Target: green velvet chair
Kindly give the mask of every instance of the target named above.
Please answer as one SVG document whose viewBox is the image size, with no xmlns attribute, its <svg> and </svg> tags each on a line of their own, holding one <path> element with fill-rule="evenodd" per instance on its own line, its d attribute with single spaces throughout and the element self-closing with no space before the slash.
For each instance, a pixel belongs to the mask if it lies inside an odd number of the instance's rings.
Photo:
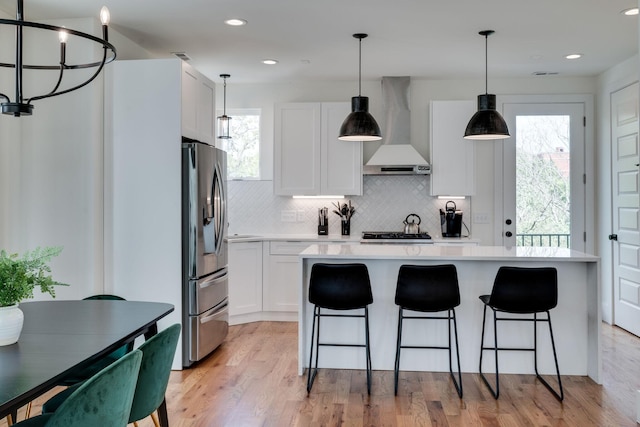
<svg viewBox="0 0 640 427">
<path fill-rule="evenodd" d="M 151 416 L 155 425 L 160 426 L 154 413 L 163 403 L 169 379 L 171 368 L 181 329 L 181 324 L 174 324 L 147 340 L 138 348 L 143 355 L 130 416 L 129 423 L 134 423 L 147 417 Z M 52 397 L 43 405 L 42 412 L 47 413 L 57 412 L 64 402 L 80 385 L 76 385 L 69 388 Z"/>
<path fill-rule="evenodd" d="M 75 371 L 70 375 L 60 381 L 57 385 L 62 386 L 71 386 L 85 381 L 129 352 L 133 350 L 134 344 L 133 342 L 122 346 L 111 353 L 96 361 L 89 365 Z M 84 298 L 84 300 L 126 300 L 119 296 L 110 294 L 99 294 Z M 29 402 L 26 409 L 25 418 L 29 418 L 31 412 L 32 402 Z M 10 427 L 11 425 L 10 418 L 7 416 L 7 422 Z"/>
<path fill-rule="evenodd" d="M 142 358 L 142 351 L 135 350 L 124 356 L 83 383 L 73 387 L 73 392 L 61 403 L 56 412 L 42 415 L 27 419 L 14 425 L 18 427 L 87 427 L 91 426 L 110 427 L 126 427 L 130 414 L 138 375 Z"/>
</svg>

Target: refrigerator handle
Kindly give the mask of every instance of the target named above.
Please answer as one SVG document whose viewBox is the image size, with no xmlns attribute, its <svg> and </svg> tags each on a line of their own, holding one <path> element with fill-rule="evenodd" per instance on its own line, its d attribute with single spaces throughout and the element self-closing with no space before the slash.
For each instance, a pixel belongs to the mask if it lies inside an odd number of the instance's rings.
<svg viewBox="0 0 640 427">
<path fill-rule="evenodd" d="M 224 182 L 222 181 L 220 168 L 218 163 L 216 163 L 214 173 L 212 193 L 214 205 L 214 222 L 215 220 L 214 229 L 215 249 L 216 253 L 219 253 L 223 242 L 224 221 L 225 221 L 224 215 L 225 211 L 224 206 Z"/>
</svg>

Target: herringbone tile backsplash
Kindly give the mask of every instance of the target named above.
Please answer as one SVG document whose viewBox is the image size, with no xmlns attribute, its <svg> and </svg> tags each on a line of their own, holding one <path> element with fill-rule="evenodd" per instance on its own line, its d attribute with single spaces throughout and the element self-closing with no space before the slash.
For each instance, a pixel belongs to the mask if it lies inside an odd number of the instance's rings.
<svg viewBox="0 0 640 427">
<path fill-rule="evenodd" d="M 334 199 L 295 199 L 285 196 L 274 196 L 272 181 L 228 181 L 229 235 L 238 234 L 317 234 L 317 213 L 319 208 L 325 207 L 329 208 L 329 235 L 340 235 L 340 218 L 332 212 Z M 408 214 L 415 213 L 421 217 L 420 229 L 436 236 L 440 234 L 439 208 L 444 209 L 447 200 L 441 200 L 429 195 L 429 176 L 365 176 L 363 184 L 363 196 L 348 196 L 340 202 L 344 202 L 350 200 L 356 211 L 351 221 L 351 234 L 358 237 L 362 231 L 402 231 L 404 226 L 403 222 Z M 464 211 L 463 221 L 469 226 L 469 199 L 455 201 L 457 208 Z M 282 222 L 282 211 L 296 211 L 296 220 L 301 215 L 303 220 L 294 222 Z"/>
</svg>

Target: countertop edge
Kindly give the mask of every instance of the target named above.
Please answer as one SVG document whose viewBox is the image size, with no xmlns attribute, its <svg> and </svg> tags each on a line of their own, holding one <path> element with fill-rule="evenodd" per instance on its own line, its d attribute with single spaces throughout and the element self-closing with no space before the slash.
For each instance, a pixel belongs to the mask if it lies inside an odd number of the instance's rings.
<svg viewBox="0 0 640 427">
<path fill-rule="evenodd" d="M 564 248 L 534 247 L 516 247 L 508 248 L 500 246 L 462 246 L 406 245 L 359 245 L 345 248 L 344 245 L 313 244 L 299 254 L 299 259 L 368 259 L 391 260 L 397 259 L 406 260 L 426 260 L 477 261 L 506 261 L 515 262 L 519 261 L 552 262 L 579 262 L 596 263 L 600 262 L 600 257 Z"/>
<path fill-rule="evenodd" d="M 311 244 L 354 243 L 361 243 L 363 238 L 359 235 L 342 236 L 338 235 L 321 236 L 312 234 L 265 234 L 263 235 L 242 234 L 227 236 L 228 243 L 268 241 L 294 241 L 311 242 Z M 463 237 L 441 238 L 443 237 L 433 237 L 433 238 L 417 244 L 450 243 L 480 243 L 479 239 Z M 368 241 L 367 244 L 385 244 L 385 241 Z"/>
</svg>

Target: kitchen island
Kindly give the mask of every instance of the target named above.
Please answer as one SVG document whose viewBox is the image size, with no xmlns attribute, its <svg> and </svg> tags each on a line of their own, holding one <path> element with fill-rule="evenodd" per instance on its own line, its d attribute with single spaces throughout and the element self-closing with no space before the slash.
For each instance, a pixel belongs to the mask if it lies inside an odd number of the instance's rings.
<svg viewBox="0 0 640 427">
<path fill-rule="evenodd" d="M 477 296 L 490 293 L 497 270 L 501 266 L 532 267 L 555 267 L 558 272 L 558 304 L 551 313 L 561 375 L 587 375 L 597 383 L 601 381 L 601 350 L 600 341 L 601 313 L 598 257 L 564 248 L 525 247 L 401 245 L 357 245 L 313 244 L 299 255 L 301 285 L 299 319 L 299 374 L 302 375 L 309 362 L 309 352 L 313 307 L 308 301 L 308 287 L 311 268 L 314 263 L 364 263 L 369 270 L 374 302 L 369 306 L 372 364 L 374 370 L 394 370 L 398 309 L 394 302 L 398 269 L 403 264 L 429 265 L 442 264 L 454 264 L 457 269 L 462 304 L 456 308 L 462 372 L 478 372 L 479 350 L 483 311 L 483 305 Z M 405 321 L 403 333 L 403 345 L 446 345 L 447 331 L 446 321 Z M 402 352 L 401 371 L 449 371 L 447 351 L 409 349 Z M 346 343 L 364 339 L 364 321 L 351 319 L 322 318 L 322 339 Z M 324 348 L 320 351 L 319 368 L 364 369 L 364 351 L 358 348 L 338 347 Z M 499 346 L 533 347 L 533 333 L 531 323 L 510 322 L 499 326 Z M 500 373 L 533 373 L 533 354 L 520 352 L 500 352 Z M 547 326 L 543 324 L 538 330 L 539 369 L 542 374 L 554 373 L 553 359 Z M 487 351 L 484 370 L 490 372 L 493 367 L 493 356 Z M 490 331 L 486 338 L 493 339 Z"/>
</svg>

